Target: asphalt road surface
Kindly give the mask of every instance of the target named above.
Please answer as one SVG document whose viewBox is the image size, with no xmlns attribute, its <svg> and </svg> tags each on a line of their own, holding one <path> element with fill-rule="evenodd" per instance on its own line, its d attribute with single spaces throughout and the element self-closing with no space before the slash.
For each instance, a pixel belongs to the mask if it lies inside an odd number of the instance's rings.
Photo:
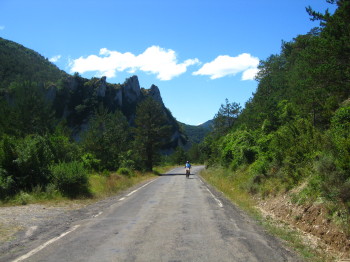
<svg viewBox="0 0 350 262">
<path fill-rule="evenodd" d="M 300 261 L 297 256 L 283 246 L 279 240 L 270 236 L 251 219 L 213 189 L 204 183 L 200 177 L 196 175 L 203 167 L 199 166 L 192 168 L 190 179 L 186 179 L 184 168 L 177 168 L 124 194 L 119 196 L 89 217 L 82 220 L 73 221 L 64 231 L 56 233 L 41 243 L 32 244 L 30 250 L 21 251 L 14 257 L 15 252 L 11 256 L 11 261 L 15 262 L 24 261 L 94 261 L 98 262 L 107 261 L 164 261 L 168 262 L 189 261 L 270 261 Z"/>
</svg>

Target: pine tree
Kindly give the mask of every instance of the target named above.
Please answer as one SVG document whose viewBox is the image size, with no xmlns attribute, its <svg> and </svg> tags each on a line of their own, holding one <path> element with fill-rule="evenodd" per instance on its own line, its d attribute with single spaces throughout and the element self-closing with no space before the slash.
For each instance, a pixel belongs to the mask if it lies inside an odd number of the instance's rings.
<svg viewBox="0 0 350 262">
<path fill-rule="evenodd" d="M 170 126 L 168 125 L 168 121 L 161 104 L 157 102 L 152 98 L 147 98 L 139 104 L 136 110 L 136 114 L 135 123 L 136 127 L 134 128 L 135 138 L 135 142 L 136 150 L 138 151 L 143 162 L 144 167 L 148 170 L 152 170 L 155 160 L 155 156 L 158 154 L 161 147 L 169 141 L 171 133 L 170 132 Z"/>
</svg>

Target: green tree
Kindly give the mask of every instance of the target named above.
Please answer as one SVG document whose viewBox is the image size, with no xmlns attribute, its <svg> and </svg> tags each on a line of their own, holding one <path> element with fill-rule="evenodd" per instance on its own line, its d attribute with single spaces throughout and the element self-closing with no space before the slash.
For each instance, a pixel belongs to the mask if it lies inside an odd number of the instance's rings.
<svg viewBox="0 0 350 262">
<path fill-rule="evenodd" d="M 171 134 L 170 132 L 171 128 L 168 124 L 168 121 L 161 104 L 156 101 L 152 98 L 148 97 L 139 104 L 136 110 L 135 125 L 137 126 L 134 128 L 135 140 L 135 146 L 139 153 L 141 157 L 144 167 L 148 170 L 152 170 L 155 160 L 155 158 L 162 146 L 170 140 Z"/>
<path fill-rule="evenodd" d="M 172 156 L 172 159 L 175 164 L 184 164 L 187 160 L 188 157 L 184 149 L 180 146 L 178 146 L 174 152 Z"/>
<path fill-rule="evenodd" d="M 124 116 L 119 110 L 114 113 L 109 113 L 105 108 L 101 107 L 99 109 L 91 119 L 89 128 L 83 136 L 82 143 L 83 148 L 89 153 L 93 154 L 96 159 L 100 160 L 100 168 L 104 169 L 115 170 L 119 169 L 122 154 L 128 150 L 130 142 L 129 125 Z"/>
<path fill-rule="evenodd" d="M 191 147 L 188 151 L 188 157 L 191 162 L 196 163 L 204 163 L 204 153 L 202 152 L 202 148 L 201 144 L 195 143 L 193 143 Z"/>
<path fill-rule="evenodd" d="M 10 104 L 11 112 L 8 116 L 8 120 L 10 124 L 9 131 L 13 131 L 11 135 L 15 134 L 23 137 L 29 134 L 38 134 L 43 135 L 52 131 L 54 124 L 54 113 L 51 106 L 44 96 L 44 90 L 34 83 L 29 82 L 25 82 L 20 84 L 14 84 L 10 96 L 13 101 L 12 106 Z"/>
<path fill-rule="evenodd" d="M 214 120 L 214 132 L 219 135 L 223 135 L 227 133 L 232 127 L 235 121 L 239 115 L 241 111 L 241 107 L 238 103 L 232 102 L 234 103 L 230 103 L 228 99 L 226 97 L 225 104 L 221 104 L 221 106 L 217 114 L 215 115 Z"/>
</svg>

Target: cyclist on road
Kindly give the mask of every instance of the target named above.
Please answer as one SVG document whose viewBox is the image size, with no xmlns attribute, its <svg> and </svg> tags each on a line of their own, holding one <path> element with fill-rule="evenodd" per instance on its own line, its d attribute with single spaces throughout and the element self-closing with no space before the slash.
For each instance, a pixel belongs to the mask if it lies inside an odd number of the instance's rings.
<svg viewBox="0 0 350 262">
<path fill-rule="evenodd" d="M 189 178 L 190 173 L 191 165 L 189 161 L 187 161 L 185 165 L 186 173 L 186 178 Z"/>
</svg>

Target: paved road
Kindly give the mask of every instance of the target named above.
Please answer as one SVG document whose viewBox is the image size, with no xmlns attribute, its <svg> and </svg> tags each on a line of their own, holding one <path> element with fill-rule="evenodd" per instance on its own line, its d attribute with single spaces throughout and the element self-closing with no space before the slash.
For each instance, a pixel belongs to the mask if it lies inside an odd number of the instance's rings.
<svg viewBox="0 0 350 262">
<path fill-rule="evenodd" d="M 66 231 L 59 234 L 37 247 L 33 248 L 31 252 L 23 254 L 13 261 L 99 261 L 164 261 L 168 262 L 189 261 L 270 261 L 299 261 L 291 252 L 281 246 L 281 242 L 268 235 L 243 213 L 208 186 L 196 175 L 191 175 L 190 179 L 185 179 L 184 168 L 177 168 L 158 178 L 115 199 L 113 203 L 89 218 L 72 223 Z M 194 167 L 191 173 L 197 173 L 202 167 Z"/>
</svg>

